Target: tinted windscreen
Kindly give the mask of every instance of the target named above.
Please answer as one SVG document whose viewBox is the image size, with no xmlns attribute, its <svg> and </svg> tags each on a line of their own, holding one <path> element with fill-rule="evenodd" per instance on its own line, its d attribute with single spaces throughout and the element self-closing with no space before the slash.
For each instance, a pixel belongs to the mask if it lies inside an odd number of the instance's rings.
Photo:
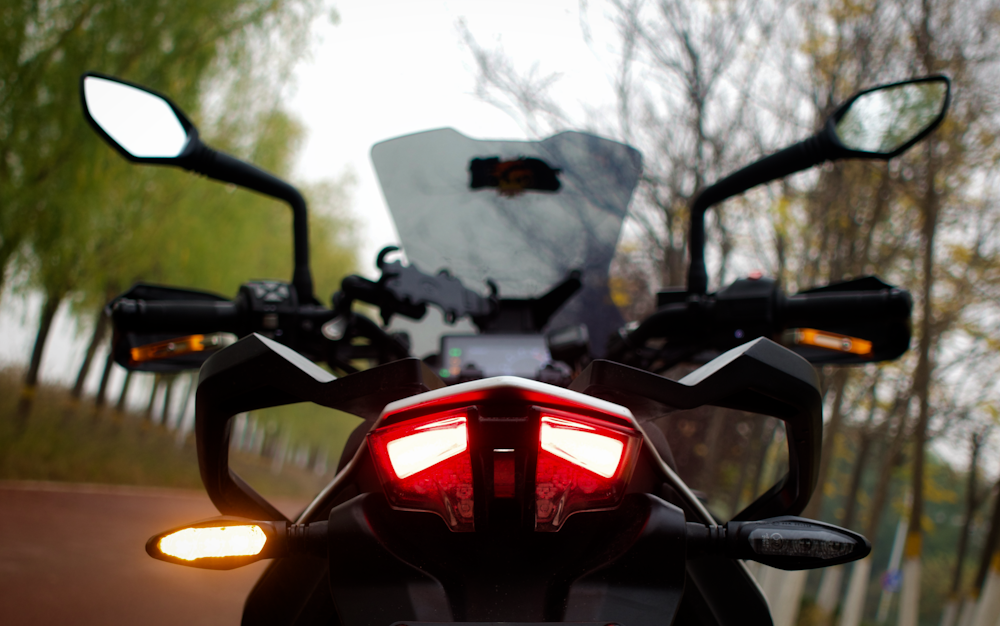
<svg viewBox="0 0 1000 626">
<path fill-rule="evenodd" d="M 580 323 L 587 323 L 595 348 L 602 349 L 608 333 L 623 323 L 610 298 L 607 285 L 609 268 L 631 196 L 641 171 L 641 157 L 633 147 L 583 133 L 566 132 L 541 141 L 477 141 L 448 128 L 396 138 L 377 144 L 372 148 L 372 160 L 408 260 L 427 273 L 448 270 L 470 288 L 484 292 L 487 278 L 498 285 L 501 298 L 540 297 L 574 270 L 582 270 L 584 286 L 550 322 L 551 328 Z M 518 183 L 525 176 L 535 176 L 535 187 L 556 187 L 529 169 L 506 165 L 535 163 L 559 181 L 557 190 L 532 189 L 531 182 Z M 487 162 L 492 163 L 490 173 L 500 180 L 495 186 L 474 186 L 473 173 Z"/>
<path fill-rule="evenodd" d="M 712 513 L 722 521 L 728 520 L 768 490 L 788 472 L 788 451 L 784 422 L 773 417 L 729 409 L 708 406 L 696 409 L 672 413 L 655 421 L 668 440 L 680 478 L 703 499 Z"/>
</svg>

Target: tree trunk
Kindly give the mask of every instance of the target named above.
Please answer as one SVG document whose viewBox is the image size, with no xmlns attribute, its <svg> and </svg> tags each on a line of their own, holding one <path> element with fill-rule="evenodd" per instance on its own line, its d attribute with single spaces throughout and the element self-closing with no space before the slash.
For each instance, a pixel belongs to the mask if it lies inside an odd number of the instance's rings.
<svg viewBox="0 0 1000 626">
<path fill-rule="evenodd" d="M 52 323 L 60 305 L 64 293 L 46 293 L 46 298 L 42 308 L 37 335 L 18 404 L 16 412 L 16 429 L 19 434 L 25 429 L 34 401 L 44 349 L 50 332 Z"/>
<path fill-rule="evenodd" d="M 113 351 L 109 351 L 105 361 L 104 368 L 97 393 L 95 399 L 95 406 L 98 410 L 106 404 L 106 397 L 107 389 L 114 364 L 114 356 Z"/>
<path fill-rule="evenodd" d="M 86 351 L 85 356 L 74 385 L 71 392 L 71 396 L 75 399 L 79 399 L 82 395 L 84 385 L 97 349 L 105 337 L 108 326 L 108 318 L 102 309 L 98 314 L 93 331 L 91 340 Z"/>
<path fill-rule="evenodd" d="M 854 525 L 857 512 L 857 501 L 861 488 L 869 451 L 874 437 L 872 432 L 866 429 L 860 433 L 859 445 L 850 481 L 844 517 L 841 523 L 845 528 L 850 528 Z"/>
<path fill-rule="evenodd" d="M 978 571 L 970 595 L 976 606 L 973 611 L 972 623 L 976 626 L 985 620 L 984 606 L 990 599 L 986 591 L 990 590 L 987 585 L 988 579 L 1000 576 L 1000 552 L 998 544 L 1000 537 L 1000 490 L 998 490 L 994 503 L 988 534 L 981 552 L 981 558 Z M 1000 589 L 996 589 L 996 595 L 1000 596 Z"/>
<path fill-rule="evenodd" d="M 0 297 L 1 299 L 6 283 L 8 265 L 13 257 L 16 250 L 20 243 L 20 238 L 6 234 L 0 242 Z"/>
<path fill-rule="evenodd" d="M 751 466 L 755 450 L 753 444 L 759 441 L 763 427 L 764 420 L 761 418 L 751 419 L 751 430 L 747 437 L 747 443 L 741 461 L 741 465 L 745 470 L 740 472 L 736 487 L 731 494 L 729 506 L 730 515 L 732 516 L 739 512 L 739 506 L 749 478 L 749 469 Z M 754 499 L 757 494 L 750 494 L 750 500 Z"/>
<path fill-rule="evenodd" d="M 163 427 L 169 427 L 169 417 L 176 375 L 165 375 L 165 385 L 163 397 L 162 410 L 159 422 Z"/>
<path fill-rule="evenodd" d="M 188 432 L 193 428 L 194 415 L 194 411 L 188 411 L 192 398 L 196 392 L 198 381 L 198 374 L 196 370 L 186 376 L 188 383 L 183 402 L 181 406 L 181 411 L 177 421 L 175 441 L 178 447 L 183 447 L 186 441 Z M 246 417 L 242 421 L 243 429 L 240 434 L 241 440 L 246 428 Z M 237 449 L 242 449 L 238 444 Z M 236 442 L 240 444 L 243 442 Z"/>
<path fill-rule="evenodd" d="M 817 519 L 821 516 L 824 486 L 834 448 L 834 444 L 842 423 L 843 413 L 842 407 L 845 390 L 849 374 L 847 369 L 838 369 L 832 377 L 832 386 L 835 394 L 829 419 L 824 426 L 823 431 L 821 455 L 817 478 L 817 488 L 802 515 L 807 518 Z"/>
<path fill-rule="evenodd" d="M 899 626 L 917 626 L 919 609 L 920 569 L 922 550 L 922 523 L 924 504 L 925 449 L 927 444 L 927 430 L 930 417 L 930 391 L 933 366 L 931 352 L 936 339 L 932 326 L 933 310 L 932 301 L 934 278 L 934 248 L 940 205 L 936 179 L 939 167 L 936 151 L 937 139 L 931 134 L 925 143 L 926 166 L 922 179 L 924 193 L 921 204 L 922 220 L 922 265 L 923 281 L 918 362 L 914 376 L 914 391 L 918 401 L 918 420 L 913 434 L 914 456 L 912 466 L 912 505 L 910 511 L 909 528 L 905 551 L 903 588 L 900 597 Z M 925 73 L 930 74 L 938 69 L 932 46 L 930 1 L 924 0 L 921 4 L 921 19 L 914 33 L 914 38 Z"/>
<path fill-rule="evenodd" d="M 864 608 L 864 599 L 870 578 L 873 556 L 869 556 L 853 564 L 851 575 L 848 586 L 848 593 L 844 609 L 838 622 L 838 626 L 860 626 Z"/>
<path fill-rule="evenodd" d="M 853 468 L 846 500 L 846 508 L 844 518 L 840 522 L 843 527 L 850 528 L 854 525 L 854 520 L 857 510 L 857 497 L 860 490 L 869 450 L 874 437 L 872 431 L 865 426 L 860 429 L 860 439 Z M 845 565 L 823 569 L 822 583 L 817 598 L 817 606 L 820 612 L 819 623 L 824 624 L 829 623 L 839 603 Z M 869 415 L 869 422 L 871 421 L 875 406 L 873 402 L 873 408 Z"/>
<path fill-rule="evenodd" d="M 127 407 L 127 394 L 133 378 L 133 370 L 127 370 L 125 379 L 123 383 L 115 409 L 117 412 L 121 413 L 125 411 Z"/>
<path fill-rule="evenodd" d="M 989 569 L 981 595 L 977 604 L 975 615 L 972 622 L 973 626 L 995 626 L 1000 616 L 1000 551 L 994 551 L 990 563 Z"/>
<path fill-rule="evenodd" d="M 968 540 L 975 511 L 977 507 L 976 480 L 979 453 L 982 445 L 982 437 L 980 433 L 974 433 L 971 438 L 971 456 L 967 487 L 966 510 L 957 550 L 957 559 L 954 572 L 949 601 L 957 603 L 961 586 L 962 575 L 967 549 Z"/>
<path fill-rule="evenodd" d="M 906 416 L 908 408 L 908 401 L 897 398 L 896 404 L 878 433 L 888 434 L 890 425 L 894 417 L 898 428 L 884 452 L 874 493 L 864 534 L 870 538 L 875 537 L 888 498 L 892 471 L 897 463 L 906 434 Z M 865 595 L 871 575 L 872 555 L 855 563 L 852 569 L 847 598 L 844 609 L 839 622 L 839 626 L 859 626 L 863 614 Z"/>
<path fill-rule="evenodd" d="M 145 412 L 146 420 L 148 421 L 152 421 L 156 395 L 161 382 L 161 374 L 155 374 L 154 377 L 153 386 L 150 394 L 150 398 Z"/>
<path fill-rule="evenodd" d="M 968 540 L 975 511 L 979 504 L 976 492 L 976 475 L 978 467 L 978 458 L 984 436 L 980 433 L 973 433 L 971 440 L 972 447 L 969 474 L 967 479 L 966 508 L 962 529 L 959 540 L 956 563 L 950 593 L 942 613 L 941 626 L 955 626 L 958 619 L 963 598 L 961 592 L 962 573 L 968 546 Z"/>
<path fill-rule="evenodd" d="M 918 361 L 914 375 L 913 388 L 918 401 L 918 419 L 913 435 L 914 455 L 912 463 L 911 482 L 912 501 L 905 553 L 903 586 L 900 598 L 899 626 L 918 626 L 920 563 L 922 551 L 922 521 L 924 504 L 923 489 L 925 466 L 925 450 L 927 443 L 927 431 L 930 415 L 930 389 L 933 366 L 931 362 L 931 347 L 934 342 L 932 323 L 932 293 L 934 264 L 933 253 L 938 211 L 934 181 L 936 169 L 933 154 L 935 143 L 932 136 L 928 141 L 928 167 L 923 212 L 923 274 L 922 313 Z"/>
</svg>

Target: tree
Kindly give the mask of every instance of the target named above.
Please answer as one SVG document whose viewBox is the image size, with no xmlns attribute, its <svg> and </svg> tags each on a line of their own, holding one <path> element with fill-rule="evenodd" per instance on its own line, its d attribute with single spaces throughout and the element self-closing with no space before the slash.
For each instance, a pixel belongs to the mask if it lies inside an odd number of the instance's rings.
<svg viewBox="0 0 1000 626">
<path fill-rule="evenodd" d="M 876 273 L 893 283 L 915 290 L 915 350 L 884 371 L 883 420 L 876 428 L 881 460 L 866 528 L 874 533 L 889 496 L 889 480 L 900 463 L 908 460 L 914 491 L 906 620 L 915 620 L 919 570 L 914 567 L 922 521 L 925 451 L 932 440 L 947 433 L 952 420 L 998 398 L 991 376 L 997 372 L 997 283 L 1000 204 L 992 191 L 997 175 L 998 97 L 991 91 L 999 57 L 993 42 L 1000 26 L 994 3 L 945 0 L 815 0 L 790 6 L 777 2 L 751 8 L 739 3 L 680 3 L 607 2 L 620 34 L 614 113 L 585 123 L 639 147 L 649 168 L 632 212 L 641 233 L 616 260 L 617 298 L 641 315 L 641 291 L 679 284 L 684 269 L 685 202 L 705 182 L 737 164 L 738 155 L 751 149 L 759 153 L 825 119 L 835 106 L 859 89 L 916 75 L 945 71 L 953 80 L 953 109 L 932 140 L 891 162 L 840 162 L 752 193 L 724 208 L 726 217 L 716 225 L 718 283 L 724 282 L 729 268 L 762 262 L 789 290 Z M 477 64 L 479 95 L 516 113 L 533 133 L 580 124 L 550 97 L 557 74 L 519 73 L 500 51 L 484 50 L 466 29 L 463 34 Z M 838 378 L 826 373 L 829 416 L 823 455 L 828 458 L 840 424 L 861 421 Z M 870 562 L 852 585 L 860 602 L 870 574 Z M 727 20 L 739 14 L 746 25 L 738 34 L 727 29 Z M 816 515 L 822 512 L 823 477 L 810 509 Z M 784 69 L 783 78 L 757 68 L 768 52 L 764 67 Z M 767 111 L 760 119 L 745 112 L 750 107 Z M 721 152 L 712 137 L 726 137 Z M 857 624 L 864 606 L 853 608 Z"/>
<path fill-rule="evenodd" d="M 298 36 L 282 42 L 271 36 L 277 29 L 305 30 L 319 9 L 316 0 L 228 0 L 212 3 L 132 3 L 119 0 L 92 0 L 88 2 L 8 2 L 0 11 L 5 33 L 0 38 L 0 147 L 0 282 L 16 268 L 45 294 L 42 321 L 26 378 L 21 415 L 27 415 L 52 317 L 67 296 L 84 308 L 103 305 L 103 299 L 138 278 L 185 282 L 175 258 L 148 254 L 150 241 L 161 244 L 181 236 L 223 227 L 220 221 L 169 231 L 176 222 L 168 205 L 186 195 L 174 193 L 177 173 L 147 172 L 138 175 L 92 135 L 77 107 L 79 75 L 90 68 L 118 75 L 167 93 L 195 118 L 208 117 L 205 135 L 238 155 L 251 155 L 264 164 L 286 169 L 300 133 L 295 123 L 277 108 L 290 64 L 300 57 L 310 38 Z M 190 252 L 183 241 L 174 248 L 182 258 Z M 268 98 L 259 97 L 265 87 L 272 89 Z M 193 202 L 201 191 L 185 196 Z M 235 106 L 239 94 L 247 99 Z"/>
</svg>

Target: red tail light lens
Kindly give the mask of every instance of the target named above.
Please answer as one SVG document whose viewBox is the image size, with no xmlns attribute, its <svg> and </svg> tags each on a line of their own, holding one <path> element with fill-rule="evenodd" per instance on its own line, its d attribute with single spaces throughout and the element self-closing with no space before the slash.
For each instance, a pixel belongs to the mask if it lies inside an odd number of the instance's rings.
<svg viewBox="0 0 1000 626">
<path fill-rule="evenodd" d="M 541 417 L 540 441 L 541 449 L 605 478 L 611 478 L 616 472 L 621 460 L 625 445 L 619 438 L 597 432 L 595 427 L 565 419 L 545 415 Z"/>
<path fill-rule="evenodd" d="M 386 449 L 393 471 L 399 479 L 404 479 L 468 450 L 468 444 L 466 417 L 455 417 L 416 426 L 411 434 L 408 428 L 397 438 L 386 440 Z"/>
<path fill-rule="evenodd" d="M 613 507 L 618 504 L 630 479 L 641 440 L 633 430 L 597 420 L 573 415 L 544 412 L 541 416 L 535 486 L 535 511 L 536 531 L 557 531 L 571 513 L 578 511 Z"/>
<path fill-rule="evenodd" d="M 641 432 L 628 409 L 599 399 L 532 381 L 511 377 L 501 377 L 466 383 L 418 395 L 387 405 L 375 429 L 368 436 L 368 447 L 389 504 L 395 509 L 436 512 L 453 531 L 475 531 L 477 522 L 487 528 L 531 528 L 544 532 L 557 531 L 574 512 L 616 508 L 622 501 L 637 462 L 642 441 Z"/>
<path fill-rule="evenodd" d="M 463 411 L 442 416 L 438 414 L 377 429 L 367 436 L 379 475 L 390 503 L 396 508 L 431 511 L 439 514 L 454 531 L 473 531 L 473 481 L 468 447 L 467 414 Z"/>
</svg>

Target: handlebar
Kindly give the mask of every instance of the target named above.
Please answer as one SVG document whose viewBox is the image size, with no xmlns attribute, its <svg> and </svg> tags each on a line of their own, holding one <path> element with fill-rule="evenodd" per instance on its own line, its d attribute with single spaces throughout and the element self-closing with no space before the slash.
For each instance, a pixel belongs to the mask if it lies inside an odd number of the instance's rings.
<svg viewBox="0 0 1000 626">
<path fill-rule="evenodd" d="M 230 301 L 152 301 L 123 298 L 116 301 L 111 305 L 110 312 L 115 329 L 128 332 L 162 332 L 166 331 L 182 333 L 237 332 L 247 325 L 247 316 L 238 303 Z"/>
</svg>

